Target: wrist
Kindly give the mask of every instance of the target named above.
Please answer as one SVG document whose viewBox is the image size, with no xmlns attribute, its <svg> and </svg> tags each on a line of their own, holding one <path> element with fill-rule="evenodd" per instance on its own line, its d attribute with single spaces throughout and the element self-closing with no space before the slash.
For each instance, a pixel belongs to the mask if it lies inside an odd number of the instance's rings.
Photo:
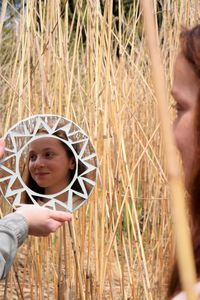
<svg viewBox="0 0 200 300">
<path fill-rule="evenodd" d="M 29 227 L 28 222 L 24 216 L 23 215 L 16 212 L 15 213 L 11 213 L 7 215 L 3 218 L 4 222 L 4 225 L 12 231 L 13 231 L 17 239 L 18 245 L 18 247 L 21 246 L 21 245 L 27 237 L 28 233 L 28 229 Z"/>
</svg>

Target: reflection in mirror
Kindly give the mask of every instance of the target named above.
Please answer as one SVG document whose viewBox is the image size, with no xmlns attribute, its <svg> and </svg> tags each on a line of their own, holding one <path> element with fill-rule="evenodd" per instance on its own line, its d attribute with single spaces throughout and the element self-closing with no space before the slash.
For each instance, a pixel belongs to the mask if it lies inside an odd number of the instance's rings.
<svg viewBox="0 0 200 300">
<path fill-rule="evenodd" d="M 95 185 L 97 174 L 97 158 L 93 147 L 89 139 L 82 129 L 74 123 L 62 117 L 53 115 L 37 115 L 22 121 L 12 127 L 4 138 L 6 142 L 6 154 L 0 162 L 0 174 L 1 176 L 0 183 L 3 195 L 14 207 L 23 204 L 33 204 L 46 206 L 52 209 L 74 211 L 80 207 L 86 202 L 92 191 Z"/>
<path fill-rule="evenodd" d="M 44 137 L 42 136 L 37 139 L 31 142 L 24 150 L 20 158 L 20 169 L 24 172 L 20 174 L 23 180 L 28 187 L 33 191 L 38 193 L 42 195 L 49 195 L 58 193 L 65 189 L 70 184 L 73 179 L 75 172 L 76 166 L 75 157 L 71 149 L 62 141 L 56 138 L 52 137 Z M 67 202 L 67 197 L 66 192 L 58 196 L 57 199 L 63 202 Z M 47 200 L 41 197 L 37 200 L 41 203 L 39 204 L 43 204 Z M 29 197 L 23 203 L 31 203 Z"/>
</svg>

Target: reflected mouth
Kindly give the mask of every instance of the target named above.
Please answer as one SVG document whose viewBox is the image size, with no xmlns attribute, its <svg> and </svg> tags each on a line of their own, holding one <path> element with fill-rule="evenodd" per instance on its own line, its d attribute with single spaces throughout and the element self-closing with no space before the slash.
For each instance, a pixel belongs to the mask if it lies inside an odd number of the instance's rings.
<svg viewBox="0 0 200 300">
<path fill-rule="evenodd" d="M 51 173 L 35 173 L 35 176 L 42 176 L 49 175 Z"/>
</svg>

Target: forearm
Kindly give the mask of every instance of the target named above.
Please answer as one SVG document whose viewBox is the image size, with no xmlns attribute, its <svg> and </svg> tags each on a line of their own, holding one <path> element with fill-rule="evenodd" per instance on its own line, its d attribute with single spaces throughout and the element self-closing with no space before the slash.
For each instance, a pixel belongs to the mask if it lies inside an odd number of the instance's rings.
<svg viewBox="0 0 200 300">
<path fill-rule="evenodd" d="M 2 219 L 0 221 L 0 279 L 4 278 L 8 272 L 16 255 L 17 249 L 23 242 L 26 238 L 28 233 L 28 225 L 26 220 L 21 214 L 15 213 L 13 213 L 6 216 Z"/>
</svg>

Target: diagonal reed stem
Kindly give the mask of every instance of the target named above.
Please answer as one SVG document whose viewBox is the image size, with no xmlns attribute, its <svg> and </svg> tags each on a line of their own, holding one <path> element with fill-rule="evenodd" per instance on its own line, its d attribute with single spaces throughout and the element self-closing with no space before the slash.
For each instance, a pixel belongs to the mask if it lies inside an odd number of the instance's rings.
<svg viewBox="0 0 200 300">
<path fill-rule="evenodd" d="M 80 264 L 78 259 L 77 252 L 76 242 L 74 228 L 72 222 L 68 222 L 69 230 L 72 243 L 72 247 L 74 255 L 75 262 L 76 266 L 76 270 L 78 274 L 76 275 L 78 275 L 79 285 L 81 295 L 81 299 L 84 300 L 85 300 L 85 296 L 84 292 L 83 283 L 82 279 L 81 272 Z"/>
</svg>

